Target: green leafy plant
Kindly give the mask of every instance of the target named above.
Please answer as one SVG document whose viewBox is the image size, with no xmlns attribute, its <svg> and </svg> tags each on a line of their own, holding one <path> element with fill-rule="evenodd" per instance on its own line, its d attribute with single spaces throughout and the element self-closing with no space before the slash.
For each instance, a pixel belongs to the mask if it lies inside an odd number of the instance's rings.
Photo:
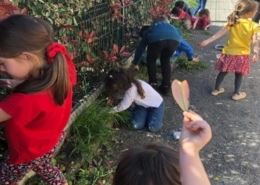
<svg viewBox="0 0 260 185">
<path fill-rule="evenodd" d="M 79 173 L 76 177 L 76 181 L 75 179 L 70 179 L 69 182 L 70 185 L 100 185 L 104 184 L 109 185 L 108 182 L 109 184 L 108 180 L 104 180 L 109 178 L 112 174 L 115 171 L 112 169 L 108 170 L 102 167 L 95 167 L 97 168 L 87 169 L 81 169 Z"/>
<path fill-rule="evenodd" d="M 172 3 L 172 1 L 170 0 L 159 0 L 161 1 L 157 1 L 154 8 L 153 7 L 150 11 L 153 17 L 157 17 L 163 15 L 168 15 L 170 14 L 170 10 Z"/>
<path fill-rule="evenodd" d="M 185 2 L 189 4 L 189 5 L 193 10 L 197 5 L 197 0 L 185 0 Z"/>
<path fill-rule="evenodd" d="M 82 114 L 78 116 L 72 126 L 70 135 L 73 147 L 71 154 L 80 154 L 82 158 L 86 159 L 86 161 L 89 161 L 91 156 L 96 153 L 95 149 L 101 144 L 108 144 L 111 140 L 113 133 L 113 129 L 107 124 L 111 122 L 122 121 L 126 121 L 130 118 L 114 113 L 113 114 L 109 113 L 111 110 L 110 106 L 106 108 L 104 100 L 97 100 L 84 110 Z"/>
<path fill-rule="evenodd" d="M 176 62 L 176 64 L 177 64 L 179 68 L 190 70 L 201 70 L 207 68 L 208 66 L 205 62 L 201 61 L 197 62 L 194 62 L 188 61 L 186 57 L 179 57 Z"/>
</svg>

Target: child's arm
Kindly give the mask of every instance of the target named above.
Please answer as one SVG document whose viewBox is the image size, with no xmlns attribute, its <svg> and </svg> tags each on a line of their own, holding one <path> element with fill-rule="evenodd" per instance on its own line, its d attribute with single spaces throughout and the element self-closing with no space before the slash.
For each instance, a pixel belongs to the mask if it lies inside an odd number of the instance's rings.
<svg viewBox="0 0 260 185">
<path fill-rule="evenodd" d="M 187 57 L 189 61 L 192 61 L 194 57 L 194 53 L 192 48 L 188 42 L 187 42 L 183 39 L 180 40 L 180 45 L 177 47 L 179 48 L 186 53 Z"/>
<path fill-rule="evenodd" d="M 212 25 L 210 23 L 206 25 L 205 28 L 206 29 L 207 29 Z"/>
<path fill-rule="evenodd" d="M 193 22 L 193 26 L 192 29 L 196 29 L 197 24 L 199 20 L 199 18 L 197 17 L 194 23 Z"/>
<path fill-rule="evenodd" d="M 137 87 L 134 85 L 132 85 L 132 87 L 126 91 L 122 101 L 116 106 L 112 108 L 112 112 L 111 110 L 110 113 L 119 112 L 123 111 L 130 107 L 132 104 L 134 100 L 138 93 L 137 91 Z"/>
<path fill-rule="evenodd" d="M 200 47 L 204 47 L 208 45 L 208 44 L 221 37 L 228 31 L 228 28 L 227 27 L 223 27 L 223 28 L 211 37 L 205 40 L 200 43 L 199 44 Z"/>
<path fill-rule="evenodd" d="M 170 18 L 175 20 L 179 20 L 179 17 L 177 17 L 171 14 L 170 17 Z"/>
<path fill-rule="evenodd" d="M 208 143 L 212 136 L 211 129 L 208 123 L 202 119 L 199 115 L 191 111 L 187 112 L 184 112 L 184 117 L 183 124 L 180 141 L 180 166 L 182 181 L 182 185 L 192 185 L 196 184 L 203 185 L 210 185 L 210 183 L 199 155 L 199 151 Z"/>
<path fill-rule="evenodd" d="M 258 54 L 259 46 L 258 41 L 258 37 L 256 32 L 253 36 L 252 40 L 253 46 L 253 51 L 254 53 L 253 58 L 253 62 L 257 62 L 259 57 Z"/>
<path fill-rule="evenodd" d="M 148 44 L 147 39 L 143 38 L 142 39 L 138 45 L 136 50 L 135 53 L 134 61 L 134 65 L 138 65 L 140 61 L 142 55 L 145 49 Z"/>
<path fill-rule="evenodd" d="M 8 114 L 2 109 L 0 107 L 0 123 L 1 123 L 12 118 L 12 116 Z"/>
</svg>

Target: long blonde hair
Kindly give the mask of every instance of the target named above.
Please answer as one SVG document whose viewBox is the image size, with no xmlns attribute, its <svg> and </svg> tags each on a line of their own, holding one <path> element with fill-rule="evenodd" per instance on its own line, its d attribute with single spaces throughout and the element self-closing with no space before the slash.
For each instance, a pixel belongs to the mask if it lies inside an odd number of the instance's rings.
<svg viewBox="0 0 260 185">
<path fill-rule="evenodd" d="M 240 0 L 236 3 L 235 8 L 235 9 L 228 17 L 228 25 L 232 27 L 233 26 L 239 23 L 239 18 L 244 15 L 246 15 L 246 14 L 257 10 L 258 6 L 258 3 L 256 1 L 252 0 Z"/>
</svg>

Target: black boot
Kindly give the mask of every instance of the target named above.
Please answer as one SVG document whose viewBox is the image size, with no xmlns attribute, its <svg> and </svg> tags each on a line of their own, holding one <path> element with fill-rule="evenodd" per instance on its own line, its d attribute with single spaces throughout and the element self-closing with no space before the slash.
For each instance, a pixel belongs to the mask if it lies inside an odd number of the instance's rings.
<svg viewBox="0 0 260 185">
<path fill-rule="evenodd" d="M 169 86 L 161 86 L 163 85 L 159 86 L 158 90 L 162 95 L 167 96 L 169 92 L 170 88 Z"/>
</svg>

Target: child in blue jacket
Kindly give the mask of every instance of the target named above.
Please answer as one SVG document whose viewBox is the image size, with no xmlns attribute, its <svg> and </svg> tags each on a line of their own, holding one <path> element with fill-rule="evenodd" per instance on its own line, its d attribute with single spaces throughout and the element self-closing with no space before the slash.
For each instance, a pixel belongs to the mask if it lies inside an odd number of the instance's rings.
<svg viewBox="0 0 260 185">
<path fill-rule="evenodd" d="M 135 67 L 136 69 L 138 64 L 147 46 L 148 46 L 147 51 L 147 68 L 149 79 L 149 84 L 157 90 L 156 66 L 156 62 L 157 58 L 160 58 L 161 64 L 162 76 L 162 80 L 161 85 L 158 89 L 163 95 L 167 95 L 170 89 L 171 77 L 170 59 L 178 46 L 181 38 L 181 34 L 174 26 L 169 23 L 168 19 L 164 16 L 160 16 L 155 19 L 153 24 L 145 31 L 144 31 L 142 35 L 142 39 L 137 48 L 135 52 L 135 56 L 134 61 Z"/>
<path fill-rule="evenodd" d="M 178 47 L 176 49 L 170 60 L 171 62 L 171 71 L 172 71 L 175 65 L 173 64 L 181 54 L 183 52 L 185 52 L 187 57 L 188 61 L 197 62 L 199 61 L 199 58 L 194 57 L 194 55 L 193 48 L 189 45 L 190 44 L 186 41 L 181 37 L 180 39 L 180 43 Z M 135 65 L 136 65 L 135 68 L 138 69 L 139 69 L 139 67 L 138 65 L 140 61 L 147 63 L 146 58 L 147 54 L 145 52 L 142 57 Z M 142 27 L 140 33 L 140 37 L 142 37 L 144 32 L 145 31 L 151 26 L 147 25 Z M 156 63 L 157 66 L 160 66 L 161 64 L 160 60 L 157 60 Z M 180 32 L 179 29 L 178 31 Z"/>
</svg>

